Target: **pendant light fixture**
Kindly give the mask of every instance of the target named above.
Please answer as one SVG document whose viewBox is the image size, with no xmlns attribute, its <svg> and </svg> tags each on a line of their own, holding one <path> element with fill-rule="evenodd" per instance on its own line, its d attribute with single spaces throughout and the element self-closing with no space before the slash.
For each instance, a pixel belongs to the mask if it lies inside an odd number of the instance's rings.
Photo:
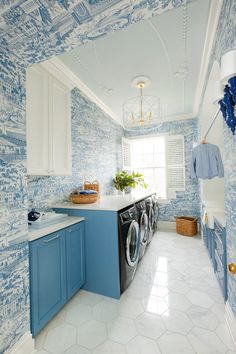
<svg viewBox="0 0 236 354">
<path fill-rule="evenodd" d="M 123 106 L 123 119 L 124 127 L 128 129 L 135 129 L 145 127 L 159 126 L 162 124 L 161 115 L 161 111 L 160 102 L 159 98 L 155 97 L 156 96 L 143 95 L 143 89 L 149 86 L 151 82 L 149 78 L 141 76 L 143 77 L 136 77 L 132 82 L 132 87 L 139 89 L 140 95 L 136 97 L 128 99 Z"/>
</svg>

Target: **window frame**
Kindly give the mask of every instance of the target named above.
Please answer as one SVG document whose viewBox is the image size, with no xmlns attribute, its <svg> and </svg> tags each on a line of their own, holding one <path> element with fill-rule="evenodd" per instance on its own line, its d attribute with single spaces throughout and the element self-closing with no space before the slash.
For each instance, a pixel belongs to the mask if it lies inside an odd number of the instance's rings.
<svg viewBox="0 0 236 354">
<path fill-rule="evenodd" d="M 134 141 L 151 139 L 160 138 L 164 138 L 165 150 L 165 167 L 155 166 L 145 166 L 133 167 L 132 164 L 132 148 L 130 148 L 130 162 L 128 167 L 123 164 L 123 169 L 129 170 L 138 169 L 150 169 L 154 170 L 156 168 L 165 168 L 165 172 L 166 180 L 165 187 L 166 191 L 165 192 L 166 198 L 157 198 L 161 201 L 166 202 L 172 199 L 176 198 L 176 192 L 181 192 L 185 191 L 186 187 L 186 178 L 185 155 L 185 145 L 184 136 L 180 134 L 168 134 L 162 133 L 164 134 L 153 135 L 149 135 L 135 136 L 122 138 L 122 157 L 124 163 L 123 148 L 123 140 L 131 146 Z M 175 189 L 169 187 L 169 174 L 168 170 L 170 170 L 170 163 L 168 163 L 167 150 L 169 141 L 173 140 L 178 139 L 182 141 L 182 164 L 176 164 L 171 168 L 182 169 L 183 179 L 182 178 L 183 187 Z"/>
</svg>

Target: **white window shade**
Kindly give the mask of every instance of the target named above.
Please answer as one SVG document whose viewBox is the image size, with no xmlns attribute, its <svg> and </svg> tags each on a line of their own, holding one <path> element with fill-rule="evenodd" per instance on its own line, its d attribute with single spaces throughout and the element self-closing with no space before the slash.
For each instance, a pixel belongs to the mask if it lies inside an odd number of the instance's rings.
<svg viewBox="0 0 236 354">
<path fill-rule="evenodd" d="M 166 159 L 167 181 L 167 194 L 169 198 L 175 197 L 175 191 L 185 191 L 185 168 L 184 145 L 184 137 L 180 135 L 176 135 L 174 136 L 166 136 Z"/>
<path fill-rule="evenodd" d="M 131 170 L 132 160 L 132 142 L 128 139 L 122 138 L 122 143 L 123 161 L 123 170 Z"/>
</svg>

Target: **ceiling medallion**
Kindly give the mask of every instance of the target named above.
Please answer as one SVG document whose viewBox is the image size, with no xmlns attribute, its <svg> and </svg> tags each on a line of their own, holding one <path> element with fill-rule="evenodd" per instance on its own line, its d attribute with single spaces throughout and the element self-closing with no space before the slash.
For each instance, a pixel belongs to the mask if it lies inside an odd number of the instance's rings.
<svg viewBox="0 0 236 354">
<path fill-rule="evenodd" d="M 144 76 L 140 76 L 133 79 L 132 83 L 132 87 L 139 89 L 140 95 L 136 97 L 128 99 L 123 106 L 123 119 L 124 127 L 128 129 L 134 129 L 140 127 L 145 127 L 160 126 L 162 123 L 160 100 L 156 96 L 143 95 L 143 90 L 151 84 L 151 80 Z"/>
</svg>

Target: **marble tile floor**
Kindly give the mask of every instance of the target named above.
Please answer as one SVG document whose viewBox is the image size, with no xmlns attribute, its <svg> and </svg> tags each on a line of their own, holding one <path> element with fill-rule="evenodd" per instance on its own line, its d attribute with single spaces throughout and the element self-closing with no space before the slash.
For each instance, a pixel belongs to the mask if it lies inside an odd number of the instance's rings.
<svg viewBox="0 0 236 354">
<path fill-rule="evenodd" d="M 81 290 L 39 334 L 36 338 L 36 354 L 179 354 L 190 354 L 194 353 L 203 354 L 236 353 L 235 349 L 224 318 L 224 303 L 209 259 L 205 248 L 199 237 L 191 238 L 180 236 L 173 232 L 159 231 L 155 235 L 142 260 L 139 264 L 134 280 L 120 300 L 116 300 Z"/>
</svg>

